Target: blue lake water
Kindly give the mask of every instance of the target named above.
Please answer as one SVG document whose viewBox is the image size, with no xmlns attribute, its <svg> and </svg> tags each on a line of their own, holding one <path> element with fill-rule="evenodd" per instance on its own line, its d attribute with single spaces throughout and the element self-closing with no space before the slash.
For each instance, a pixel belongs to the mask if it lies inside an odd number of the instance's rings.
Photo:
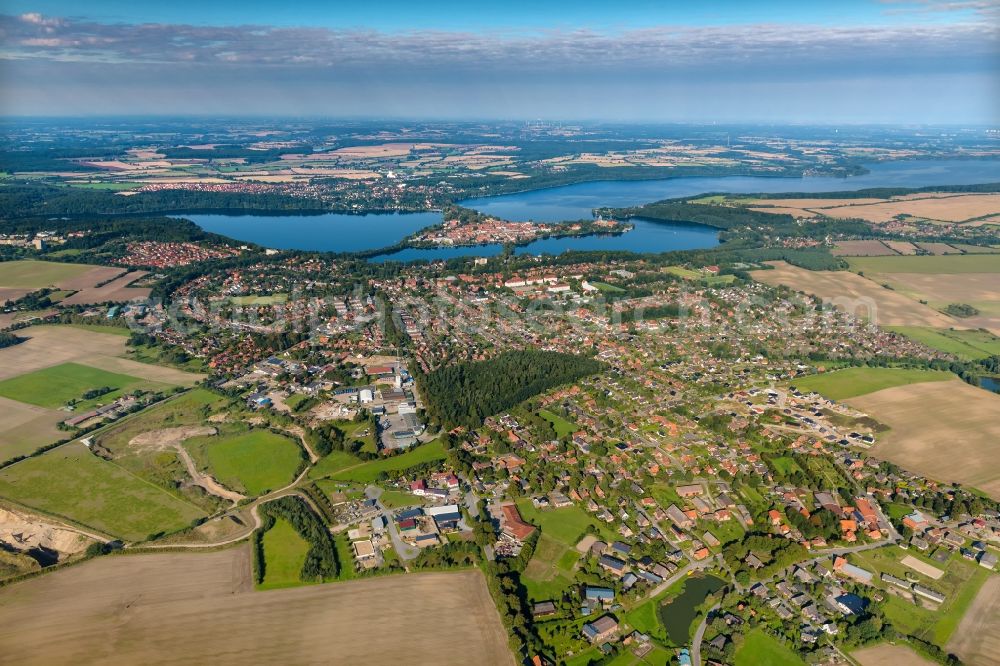
<svg viewBox="0 0 1000 666">
<path fill-rule="evenodd" d="M 504 219 L 549 222 L 590 218 L 592 209 L 605 206 L 620 207 L 709 192 L 823 192 L 883 187 L 915 187 L 1000 182 L 1000 160 L 922 160 L 869 164 L 870 173 L 852 177 L 773 178 L 741 176 L 667 179 L 650 181 L 601 181 L 465 201 L 461 204 Z M 257 214 L 194 214 L 184 215 L 206 230 L 272 248 L 340 252 L 353 252 L 391 246 L 414 231 L 441 222 L 440 212 L 352 215 L 331 213 L 316 215 Z M 678 225 L 635 220 L 636 229 L 623 235 L 541 240 L 516 249 L 517 254 L 560 253 L 567 250 L 627 250 L 652 253 L 712 247 L 718 243 L 717 230 L 695 225 Z M 373 261 L 427 259 L 431 260 L 465 256 L 494 256 L 502 251 L 500 244 L 458 248 L 412 249 L 377 257 Z"/>
<path fill-rule="evenodd" d="M 1000 393 L 1000 377 L 989 377 L 985 376 L 980 378 L 979 382 L 979 386 L 987 390 Z"/>
</svg>

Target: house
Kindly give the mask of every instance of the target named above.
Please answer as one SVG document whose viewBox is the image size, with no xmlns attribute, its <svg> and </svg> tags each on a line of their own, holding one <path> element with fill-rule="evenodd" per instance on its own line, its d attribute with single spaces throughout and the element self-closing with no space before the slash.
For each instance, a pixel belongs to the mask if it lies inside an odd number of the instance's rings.
<svg viewBox="0 0 1000 666">
<path fill-rule="evenodd" d="M 587 586 L 585 589 L 584 594 L 585 599 L 602 603 L 610 603 L 614 601 L 615 594 L 613 588 Z"/>
<path fill-rule="evenodd" d="M 522 541 L 526 539 L 535 531 L 535 527 L 523 521 L 515 504 L 511 503 L 507 503 L 501 506 L 503 518 L 502 532 L 512 538 Z"/>
<path fill-rule="evenodd" d="M 352 543 L 355 558 L 360 562 L 375 558 L 375 550 L 372 541 L 368 539 Z"/>
<path fill-rule="evenodd" d="M 433 518 L 439 530 L 450 529 L 456 529 L 462 518 L 461 512 L 459 506 L 454 504 L 437 507 L 426 508 L 425 513 Z"/>
<path fill-rule="evenodd" d="M 624 572 L 627 565 L 625 561 L 613 556 L 605 554 L 600 557 L 598 562 L 601 567 L 616 574 L 620 574 Z"/>
<path fill-rule="evenodd" d="M 843 557 L 835 556 L 833 567 L 834 571 L 865 585 L 870 585 L 874 575 L 870 572 L 850 564 Z"/>
<path fill-rule="evenodd" d="M 612 615 L 605 615 L 592 622 L 588 623 L 583 626 L 583 631 L 584 635 L 590 643 L 595 644 L 603 642 L 615 634 L 620 626 L 617 621 Z"/>
<path fill-rule="evenodd" d="M 983 567 L 992 570 L 995 568 L 998 562 L 998 558 L 996 554 L 984 550 L 979 556 L 979 564 Z"/>
<path fill-rule="evenodd" d="M 556 614 L 557 610 L 553 601 L 544 601 L 535 604 L 532 611 L 533 618 L 536 618 L 550 616 Z"/>
<path fill-rule="evenodd" d="M 679 496 L 683 498 L 698 496 L 704 493 L 701 484 L 694 484 L 690 485 L 676 486 L 676 491 Z"/>
<path fill-rule="evenodd" d="M 709 640 L 709 645 L 713 648 L 720 651 L 724 650 L 725 647 L 728 641 L 728 637 L 723 634 L 720 634 L 710 641 Z"/>
<path fill-rule="evenodd" d="M 902 521 L 903 526 L 917 532 L 921 531 L 927 528 L 930 524 L 929 520 L 918 510 L 914 510 L 913 512 L 905 516 Z"/>
<path fill-rule="evenodd" d="M 410 485 L 410 491 L 414 494 L 420 496 L 424 495 L 427 489 L 426 481 L 422 479 L 414 481 Z"/>
</svg>

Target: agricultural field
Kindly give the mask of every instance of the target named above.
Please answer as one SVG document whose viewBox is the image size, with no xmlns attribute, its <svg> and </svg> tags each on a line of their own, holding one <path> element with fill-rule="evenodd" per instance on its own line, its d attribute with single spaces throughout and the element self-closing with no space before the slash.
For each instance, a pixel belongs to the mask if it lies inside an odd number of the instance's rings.
<svg viewBox="0 0 1000 666">
<path fill-rule="evenodd" d="M 258 585 L 258 590 L 274 589 L 301 585 L 300 574 L 310 546 L 287 520 L 277 518 L 273 527 L 265 532 L 262 538 L 265 564 L 263 582 Z"/>
<path fill-rule="evenodd" d="M 850 656 L 863 666 L 933 666 L 937 663 L 919 654 L 909 647 L 905 645 L 880 644 L 875 646 L 863 648 L 852 652 Z"/>
<path fill-rule="evenodd" d="M 97 404 L 107 404 L 124 393 L 137 389 L 160 391 L 176 386 L 190 386 L 200 379 L 201 375 L 141 363 L 118 357 L 125 352 L 125 338 L 119 335 L 60 325 L 56 326 L 34 326 L 20 330 L 17 334 L 28 339 L 20 344 L 0 350 L 0 406 L 7 407 L 0 410 L 0 460 L 30 453 L 40 447 L 67 437 L 67 433 L 57 429 L 56 425 L 73 414 L 59 409 L 70 399 L 81 400 L 75 412 L 84 413 Z M 85 391 L 105 386 L 115 388 L 114 392 L 86 401 L 80 399 Z"/>
<path fill-rule="evenodd" d="M 170 385 L 144 381 L 137 377 L 105 371 L 94 367 L 73 363 L 63 363 L 12 378 L 0 381 L 0 396 L 45 408 L 56 409 L 73 400 L 79 401 L 75 411 L 85 412 L 101 404 L 107 404 L 122 396 L 137 390 L 157 392 L 169 389 Z M 94 399 L 85 400 L 81 398 L 87 391 L 104 387 L 111 388 L 112 391 Z"/>
<path fill-rule="evenodd" d="M 1000 499 L 1000 470 L 995 463 L 1000 453 L 1000 396 L 957 380 L 926 382 L 885 389 L 846 400 L 849 404 L 890 427 L 889 432 L 881 436 L 871 453 L 929 478 L 961 483 L 977 488 L 995 499 Z"/>
<path fill-rule="evenodd" d="M 18 261 L 0 262 L 0 303 L 9 300 L 14 300 L 40 288 L 53 287 L 68 292 L 77 292 L 62 302 L 67 305 L 90 303 L 98 303 L 116 299 L 147 298 L 151 289 L 122 289 L 142 275 L 136 275 L 123 282 L 124 278 L 117 278 L 125 272 L 123 268 L 107 267 L 84 264 L 70 264 L 42 261 L 24 260 Z M 95 285 L 109 283 L 100 287 Z"/>
<path fill-rule="evenodd" d="M 956 654 L 967 664 L 991 664 L 1000 663 L 1000 576 L 993 575 L 983 584 L 971 605 L 966 611 L 946 647 L 948 652 Z"/>
<path fill-rule="evenodd" d="M 392 472 L 402 470 L 423 463 L 446 459 L 442 442 L 438 439 L 426 444 L 421 445 L 414 449 L 403 454 L 367 462 L 354 466 L 342 469 L 330 475 L 332 479 L 342 481 L 352 481 L 360 483 L 370 483 L 375 481 L 381 472 Z"/>
<path fill-rule="evenodd" d="M 914 326 L 940 328 L 964 327 L 961 321 L 911 299 L 896 291 L 884 288 L 880 284 L 849 271 L 812 271 L 796 267 L 781 261 L 768 262 L 774 269 L 754 271 L 750 274 L 755 279 L 773 286 L 784 285 L 792 289 L 815 295 L 828 304 L 883 326 Z M 939 257 L 880 257 L 875 260 L 892 259 L 935 259 Z M 940 257 L 947 260 L 953 257 Z"/>
<path fill-rule="evenodd" d="M 937 329 L 922 327 L 908 327 L 896 326 L 888 329 L 906 336 L 931 348 L 955 355 L 968 360 L 976 360 L 995 355 L 1000 355 L 1000 337 L 984 330 L 942 329 Z"/>
<path fill-rule="evenodd" d="M 464 666 L 472 653 L 483 663 L 513 666 L 506 634 L 479 570 L 383 577 L 262 592 L 252 589 L 249 547 L 245 545 L 217 552 L 188 554 L 145 554 L 101 558 L 0 590 L 0 649 L 11 663 L 68 663 L 99 662 L 154 663 L 169 654 L 172 661 L 209 662 L 218 664 L 259 663 L 319 663 L 332 659 L 344 663 L 371 662 L 373 645 L 384 663 L 429 663 Z"/>
<path fill-rule="evenodd" d="M 951 372 L 916 369 L 865 367 L 854 367 L 795 379 L 794 386 L 801 392 L 814 391 L 832 400 L 842 400 L 868 394 L 888 388 L 918 383 L 947 381 L 957 378 Z"/>
<path fill-rule="evenodd" d="M 768 634 L 761 628 L 750 630 L 735 653 L 734 666 L 759 666 L 765 664 L 769 666 L 801 666 L 805 664 L 794 651 Z"/>
<path fill-rule="evenodd" d="M 849 199 L 819 196 L 812 198 L 779 198 L 745 199 L 727 198 L 727 201 L 755 204 L 750 210 L 774 213 L 784 213 L 799 217 L 812 218 L 819 215 L 840 219 L 862 219 L 875 224 L 887 223 L 897 218 L 911 218 L 915 220 L 941 224 L 962 223 L 974 224 L 982 218 L 990 217 L 1000 211 L 1000 195 L 991 193 L 914 193 L 887 198 L 863 198 Z"/>
<path fill-rule="evenodd" d="M 937 256 L 856 258 L 849 261 L 852 270 L 863 273 L 865 277 L 879 284 L 888 284 L 896 292 L 942 312 L 950 304 L 959 303 L 971 305 L 980 312 L 968 317 L 956 318 L 956 327 L 966 329 L 986 329 L 1000 336 L 1000 255 Z"/>
<path fill-rule="evenodd" d="M 0 470 L 0 495 L 39 511 L 65 518 L 73 522 L 128 541 L 142 541 L 152 534 L 174 531 L 186 527 L 195 519 L 206 515 L 202 509 L 136 476 L 118 465 L 95 456 L 82 444 L 74 442 Z"/>
</svg>

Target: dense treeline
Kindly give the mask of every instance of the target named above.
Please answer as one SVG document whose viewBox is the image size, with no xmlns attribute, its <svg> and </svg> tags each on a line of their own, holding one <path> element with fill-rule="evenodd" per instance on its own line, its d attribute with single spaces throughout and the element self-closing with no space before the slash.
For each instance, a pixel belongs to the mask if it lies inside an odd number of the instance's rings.
<svg viewBox="0 0 1000 666">
<path fill-rule="evenodd" d="M 428 416 L 444 425 L 480 426 L 484 418 L 501 412 L 537 394 L 556 386 L 599 371 L 603 364 L 593 359 L 571 354 L 533 350 L 506 352 L 486 361 L 463 362 L 437 369 L 421 378 L 419 384 L 426 398 Z"/>
<path fill-rule="evenodd" d="M 143 214 L 205 210 L 228 211 L 235 210 L 317 212 L 325 207 L 317 200 L 272 193 L 248 193 L 197 191 L 180 189 L 138 193 L 126 198 L 107 190 L 16 183 L 0 189 L 0 215 L 10 218 L 39 215 L 105 215 Z"/>
<path fill-rule="evenodd" d="M 795 227 L 795 220 L 791 215 L 759 212 L 740 207 L 699 204 L 676 200 L 668 200 L 631 208 L 601 209 L 597 211 L 616 218 L 632 218 L 636 217 L 656 221 L 667 221 L 675 223 L 687 223 L 700 224 L 721 229 L 729 229 L 742 226 L 779 227 Z"/>
<path fill-rule="evenodd" d="M 335 578 L 339 574 L 340 566 L 333 538 L 321 519 L 302 499 L 294 496 L 285 496 L 258 506 L 264 523 L 258 533 L 259 539 L 263 539 L 263 533 L 272 527 L 277 518 L 281 518 L 289 522 L 310 546 L 300 574 L 301 580 L 305 582 L 318 582 Z M 263 580 L 266 561 L 258 568 L 258 583 Z"/>
</svg>

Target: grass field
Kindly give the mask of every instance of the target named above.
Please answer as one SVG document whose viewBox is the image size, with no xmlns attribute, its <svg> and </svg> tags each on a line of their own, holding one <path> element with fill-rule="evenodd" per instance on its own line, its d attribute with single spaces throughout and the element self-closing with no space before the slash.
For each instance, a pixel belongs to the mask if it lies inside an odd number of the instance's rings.
<svg viewBox="0 0 1000 666">
<path fill-rule="evenodd" d="M 288 298 L 288 294 L 276 294 L 268 296 L 234 296 L 229 299 L 233 305 L 248 306 L 264 306 L 278 304 L 287 302 Z"/>
<path fill-rule="evenodd" d="M 258 589 L 273 589 L 301 585 L 300 573 L 309 549 L 309 544 L 300 536 L 292 525 L 284 519 L 278 518 L 272 528 L 265 532 L 262 538 L 265 562 L 263 582 L 258 585 Z"/>
<path fill-rule="evenodd" d="M 350 467 L 355 467 L 364 464 L 362 460 L 349 453 L 341 451 L 333 451 L 328 455 L 320 459 L 310 470 L 309 474 L 310 478 L 321 479 L 332 475 L 340 471 Z"/>
<path fill-rule="evenodd" d="M 976 360 L 995 355 L 1000 355 L 1000 337 L 983 330 L 934 329 L 927 327 L 910 327 L 896 326 L 888 329 L 906 336 L 931 348 L 956 355 L 963 359 Z"/>
<path fill-rule="evenodd" d="M 958 482 L 977 488 L 995 499 L 1000 499 L 1000 469 L 995 463 L 1000 453 L 1000 396 L 957 380 L 946 382 L 930 382 L 896 387 L 849 399 L 848 403 L 889 427 L 890 431 L 880 437 L 872 452 L 875 456 L 889 460 L 909 470 L 934 479 Z"/>
<path fill-rule="evenodd" d="M 116 452 L 124 449 L 132 438 L 140 434 L 155 430 L 180 426 L 201 424 L 207 416 L 223 408 L 229 403 L 229 399 L 200 388 L 196 388 L 119 422 L 100 434 L 97 440 L 101 445 Z"/>
<path fill-rule="evenodd" d="M 851 270 L 857 272 L 885 274 L 890 273 L 924 273 L 945 274 L 968 273 L 1000 273 L 1000 255 L 990 254 L 982 255 L 955 255 L 909 256 L 853 257 L 848 260 Z"/>
<path fill-rule="evenodd" d="M 763 630 L 758 628 L 750 631 L 745 637 L 735 654 L 734 666 L 760 666 L 765 664 L 769 666 L 801 666 L 805 664 L 794 651 L 769 635 Z"/>
<path fill-rule="evenodd" d="M 624 293 L 626 290 L 614 285 L 602 282 L 590 282 L 590 284 L 595 287 L 600 291 L 604 293 Z"/>
<path fill-rule="evenodd" d="M 151 382 L 127 375 L 109 372 L 93 367 L 70 362 L 54 366 L 5 380 L 0 382 L 0 396 L 26 403 L 53 409 L 63 406 L 72 399 L 81 401 L 76 410 L 81 413 L 98 403 L 106 404 L 125 394 L 138 389 L 160 391 L 168 389 L 170 385 Z M 114 390 L 96 399 L 82 401 L 83 394 L 89 390 L 108 386 Z"/>
<path fill-rule="evenodd" d="M 25 288 L 40 288 L 53 285 L 63 281 L 75 278 L 95 268 L 93 265 L 64 263 L 28 260 L 0 262 L 0 286 L 4 287 Z"/>
<path fill-rule="evenodd" d="M 955 379 L 955 375 L 949 372 L 917 369 L 853 367 L 841 370 L 795 379 L 794 386 L 802 392 L 814 391 L 832 400 L 841 400 L 864 395 L 888 388 L 918 383 L 944 381 Z"/>
<path fill-rule="evenodd" d="M 250 495 L 259 495 L 271 490 L 279 489 L 292 481 L 303 460 L 301 450 L 298 445 L 288 438 L 265 430 L 255 430 L 248 432 L 226 436 L 197 438 L 186 441 L 185 446 L 193 453 L 200 450 L 199 459 L 207 459 L 209 469 L 215 478 L 225 486 Z"/>
<path fill-rule="evenodd" d="M 570 548 L 574 547 L 584 535 L 588 525 L 596 526 L 604 539 L 613 538 L 605 526 L 583 509 L 575 505 L 556 509 L 537 510 L 528 499 L 522 499 L 517 502 L 518 509 L 523 519 L 536 525 L 541 528 L 543 534 Z"/>
<path fill-rule="evenodd" d="M 20 664 L 143 663 L 160 662 L 230 664 L 265 663 L 299 664 L 336 663 L 436 664 L 442 666 L 465 666 L 473 654 L 477 663 L 514 666 L 505 631 L 479 570 L 387 576 L 255 593 L 250 576 L 250 550 L 246 545 L 216 552 L 143 554 L 100 558 L 0 590 L 0 644 L 5 662 Z"/>
<path fill-rule="evenodd" d="M 150 534 L 183 528 L 205 514 L 200 509 L 133 475 L 119 466 L 96 457 L 82 444 L 72 443 L 36 457 L 28 459 L 0 471 L 0 495 L 30 507 L 60 516 L 129 541 L 143 540 Z"/>
<path fill-rule="evenodd" d="M 118 326 L 95 324 L 61 324 L 59 325 L 79 330 L 83 330 L 98 333 L 102 333 L 121 336 L 126 338 L 130 337 L 132 332 L 129 328 Z"/>
<path fill-rule="evenodd" d="M 693 270 L 679 266 L 669 266 L 662 269 L 664 272 L 686 279 L 698 279 L 702 277 L 702 274 Z"/>
<path fill-rule="evenodd" d="M 543 533 L 539 540 L 534 553 L 523 574 L 522 578 L 530 598 L 537 602 L 561 597 L 564 590 L 573 584 L 571 573 L 580 556 L 578 551 Z"/>
<path fill-rule="evenodd" d="M 935 562 L 934 566 L 944 568 L 945 575 L 936 581 L 915 573 L 914 570 L 900 563 L 905 551 L 897 548 L 886 548 L 852 554 L 850 558 L 852 562 L 871 571 L 888 573 L 901 578 L 918 576 L 922 583 L 947 595 L 945 602 L 936 610 L 918 606 L 895 595 L 887 595 L 884 607 L 886 616 L 898 630 L 934 643 L 943 647 L 953 634 L 984 583 L 989 577 L 989 572 L 974 563 L 954 555 L 943 565 Z M 905 553 L 912 556 L 916 553 Z"/>
<path fill-rule="evenodd" d="M 548 410 L 542 409 L 538 413 L 541 417 L 553 424 L 553 428 L 559 438 L 572 433 L 579 429 L 577 425 Z"/>
<path fill-rule="evenodd" d="M 442 442 L 438 439 L 418 447 L 403 454 L 378 460 L 362 463 L 353 467 L 343 468 L 329 475 L 331 479 L 343 481 L 347 480 L 362 483 L 370 483 L 376 480 L 380 473 L 399 471 L 423 463 L 441 460 L 446 458 Z"/>
</svg>

